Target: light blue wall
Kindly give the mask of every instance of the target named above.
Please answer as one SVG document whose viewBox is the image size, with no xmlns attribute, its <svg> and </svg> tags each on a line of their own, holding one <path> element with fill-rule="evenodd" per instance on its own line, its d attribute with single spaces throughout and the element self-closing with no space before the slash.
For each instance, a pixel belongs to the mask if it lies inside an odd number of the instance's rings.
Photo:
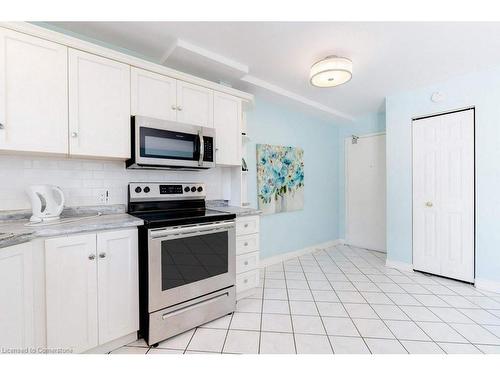
<svg viewBox="0 0 500 375">
<path fill-rule="evenodd" d="M 352 123 L 346 123 L 339 127 L 338 159 L 339 163 L 338 170 L 339 168 L 339 199 L 338 203 L 339 211 L 339 238 L 345 239 L 345 139 L 355 135 L 359 136 L 368 134 L 384 132 L 385 130 L 385 113 L 374 113 L 354 119 L 356 120 Z"/>
<path fill-rule="evenodd" d="M 248 133 L 251 138 L 247 151 L 247 162 L 249 169 L 248 182 L 249 180 L 248 192 L 249 200 L 253 206 L 257 206 L 256 169 L 256 144 L 270 144 L 303 147 L 304 151 L 305 175 L 304 210 L 261 216 L 261 257 L 265 258 L 339 238 L 338 231 L 339 221 L 338 198 L 339 184 L 337 147 L 339 138 L 338 129 L 335 123 L 312 116 L 277 103 L 265 100 L 257 96 L 253 110 L 247 113 L 247 121 Z"/>
<path fill-rule="evenodd" d="M 476 278 L 500 282 L 500 68 L 483 72 L 470 74 L 417 90 L 392 95 L 386 98 L 387 146 L 387 228 L 388 260 L 412 263 L 412 215 L 411 204 L 412 200 L 411 157 L 411 118 L 418 116 L 472 106 L 476 107 L 476 240 Z M 431 102 L 430 97 L 434 91 L 442 91 L 446 96 L 446 100 L 438 104 Z"/>
</svg>

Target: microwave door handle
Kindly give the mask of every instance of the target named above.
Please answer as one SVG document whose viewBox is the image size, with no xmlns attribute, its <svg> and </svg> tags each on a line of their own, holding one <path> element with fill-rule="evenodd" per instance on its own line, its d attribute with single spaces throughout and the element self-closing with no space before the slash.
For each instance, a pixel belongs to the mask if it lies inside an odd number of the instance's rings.
<svg viewBox="0 0 500 375">
<path fill-rule="evenodd" d="M 203 165 L 204 153 L 204 141 L 202 131 L 198 131 L 199 143 L 200 150 L 199 155 L 198 165 L 201 166 Z"/>
</svg>

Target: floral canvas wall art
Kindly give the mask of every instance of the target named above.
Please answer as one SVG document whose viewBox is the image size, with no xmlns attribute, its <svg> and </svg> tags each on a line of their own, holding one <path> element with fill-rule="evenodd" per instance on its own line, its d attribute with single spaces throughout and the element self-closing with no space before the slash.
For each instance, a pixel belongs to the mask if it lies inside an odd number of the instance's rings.
<svg viewBox="0 0 500 375">
<path fill-rule="evenodd" d="M 302 148 L 261 144 L 257 144 L 257 173 L 258 205 L 264 214 L 268 214 L 292 211 L 297 210 L 302 210 L 304 203 L 304 162 L 303 158 L 304 152 Z"/>
</svg>

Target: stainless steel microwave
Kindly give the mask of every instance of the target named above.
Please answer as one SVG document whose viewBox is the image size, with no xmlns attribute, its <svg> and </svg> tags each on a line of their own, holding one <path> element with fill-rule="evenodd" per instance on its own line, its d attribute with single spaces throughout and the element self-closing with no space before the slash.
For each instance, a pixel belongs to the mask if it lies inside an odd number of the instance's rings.
<svg viewBox="0 0 500 375">
<path fill-rule="evenodd" d="M 131 157 L 126 163 L 127 168 L 136 169 L 186 169 L 190 170 L 207 169 L 215 167 L 215 129 L 206 127 L 196 126 L 170 121 L 138 116 L 132 116 L 131 123 Z"/>
</svg>

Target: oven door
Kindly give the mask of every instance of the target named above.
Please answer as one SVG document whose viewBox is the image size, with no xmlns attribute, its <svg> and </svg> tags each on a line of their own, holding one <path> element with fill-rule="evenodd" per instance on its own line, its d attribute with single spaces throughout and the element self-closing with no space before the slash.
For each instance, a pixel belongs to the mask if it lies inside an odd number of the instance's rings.
<svg viewBox="0 0 500 375">
<path fill-rule="evenodd" d="M 218 290 L 229 287 L 235 284 L 235 222 L 231 221 L 193 225 L 171 228 L 149 230 L 148 264 L 149 268 L 149 312 L 153 312 L 173 305 L 193 299 Z"/>
</svg>

